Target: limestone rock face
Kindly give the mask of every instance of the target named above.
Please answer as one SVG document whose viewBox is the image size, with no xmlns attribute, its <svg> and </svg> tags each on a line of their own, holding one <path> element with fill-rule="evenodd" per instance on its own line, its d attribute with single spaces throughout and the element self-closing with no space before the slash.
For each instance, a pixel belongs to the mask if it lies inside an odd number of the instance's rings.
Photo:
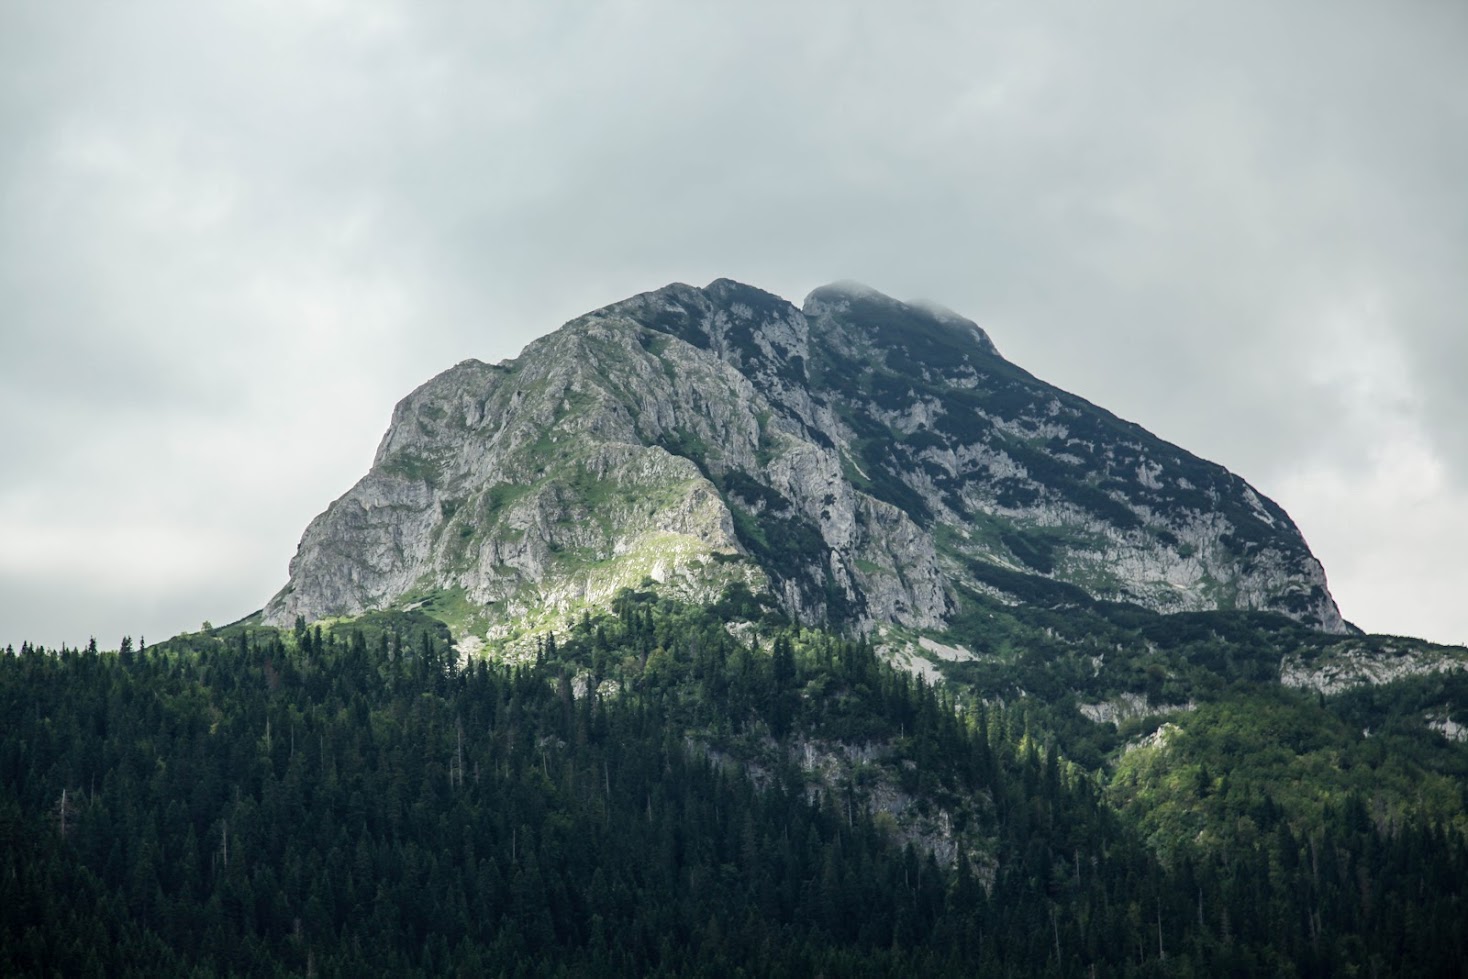
<svg viewBox="0 0 1468 979">
<path fill-rule="evenodd" d="M 1327 631 L 1345 631 L 1320 567 L 1286 513 L 1239 478 L 1009 364 L 980 327 L 946 310 L 905 304 L 849 283 L 817 289 L 799 309 L 779 297 L 725 279 L 702 289 L 676 284 L 583 315 L 498 366 L 468 360 L 430 380 L 398 404 L 369 474 L 309 525 L 290 567 L 290 581 L 265 608 L 265 621 L 282 625 L 430 601 L 458 633 L 493 637 L 514 625 L 587 605 L 604 607 L 620 587 L 656 587 L 695 601 L 713 601 L 739 587 L 767 595 L 799 620 L 867 632 L 882 624 L 941 630 L 969 592 L 990 593 L 1009 601 L 1117 600 L 1165 611 L 1233 608 L 1275 610 Z"/>
</svg>

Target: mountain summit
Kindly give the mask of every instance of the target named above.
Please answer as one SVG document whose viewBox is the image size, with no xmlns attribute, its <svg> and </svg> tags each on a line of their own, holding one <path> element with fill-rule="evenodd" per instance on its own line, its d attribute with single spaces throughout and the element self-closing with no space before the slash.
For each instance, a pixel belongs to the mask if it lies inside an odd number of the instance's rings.
<svg viewBox="0 0 1468 979">
<path fill-rule="evenodd" d="M 582 315 L 498 366 L 468 360 L 433 378 L 399 403 L 369 473 L 308 526 L 291 565 L 289 583 L 266 605 L 264 621 L 276 625 L 428 603 L 462 638 L 496 638 L 542 617 L 607 603 L 620 588 L 657 588 L 694 601 L 761 594 L 795 619 L 865 632 L 884 625 L 940 631 L 975 593 L 1030 603 L 1124 602 L 1163 612 L 1230 608 L 1272 610 L 1328 632 L 1347 632 L 1318 563 L 1286 513 L 1240 478 L 1010 364 L 979 325 L 940 307 L 903 303 L 851 282 L 817 288 L 800 307 L 758 289 L 722 278 L 701 289 L 677 283 Z"/>
</svg>

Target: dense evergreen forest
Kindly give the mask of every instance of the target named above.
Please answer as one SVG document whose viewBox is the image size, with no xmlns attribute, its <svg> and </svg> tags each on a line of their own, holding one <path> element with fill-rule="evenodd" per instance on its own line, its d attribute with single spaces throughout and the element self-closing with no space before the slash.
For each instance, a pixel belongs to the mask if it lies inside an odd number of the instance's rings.
<svg viewBox="0 0 1468 979">
<path fill-rule="evenodd" d="M 582 618 L 515 666 L 457 659 L 442 626 L 419 614 L 378 615 L 332 629 L 227 628 L 115 653 L 23 647 L 0 657 L 0 975 L 558 975 L 1451 976 L 1468 974 L 1468 851 L 1462 830 L 1465 780 L 1450 756 L 1396 772 L 1401 803 L 1384 811 L 1365 783 L 1342 776 L 1317 793 L 1293 783 L 1289 758 L 1243 754 L 1309 737 L 1362 771 L 1382 773 L 1342 734 L 1374 708 L 1357 697 L 1327 704 L 1226 663 L 1227 684 L 1194 672 L 1199 719 L 1179 736 L 1187 763 L 1168 766 L 1144 749 L 1116 758 L 1113 744 L 1033 696 L 959 698 L 887 666 L 867 644 L 767 622 L 740 640 L 725 629 L 721 612 L 624 593 L 611 616 Z M 835 745 L 876 747 L 832 781 L 797 760 Z M 943 833 L 922 837 L 904 827 L 942 813 Z M 1262 725 L 1323 724 L 1324 734 L 1258 730 Z M 1001 681 L 974 675 L 972 691 Z"/>
</svg>

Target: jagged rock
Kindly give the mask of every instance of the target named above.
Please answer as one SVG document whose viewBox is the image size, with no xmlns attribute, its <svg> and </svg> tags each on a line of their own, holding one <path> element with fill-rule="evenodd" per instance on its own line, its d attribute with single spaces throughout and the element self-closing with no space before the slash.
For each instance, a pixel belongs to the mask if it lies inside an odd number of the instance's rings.
<svg viewBox="0 0 1468 979">
<path fill-rule="evenodd" d="M 1320 649 L 1311 649 L 1284 656 L 1280 665 L 1280 682 L 1287 687 L 1308 689 L 1327 695 L 1332 695 L 1363 686 L 1384 685 L 1412 677 L 1468 670 L 1468 651 L 1460 647 L 1439 646 L 1419 640 L 1373 636 L 1345 641 Z"/>
<path fill-rule="evenodd" d="M 793 617 L 864 631 L 886 624 L 940 631 L 970 590 L 1024 602 L 1125 601 L 1162 611 L 1238 608 L 1275 610 L 1327 631 L 1346 631 L 1315 558 L 1284 511 L 1237 477 L 1032 376 L 1003 359 L 983 329 L 948 310 L 901 303 L 851 283 L 818 288 L 799 309 L 779 297 L 726 279 L 702 289 L 675 284 L 581 316 L 498 366 L 468 360 L 432 379 L 399 403 L 368 475 L 308 526 L 284 587 L 265 608 L 266 622 L 285 624 L 402 605 L 432 597 L 457 633 L 495 637 L 519 622 L 609 601 L 620 587 L 657 587 L 696 601 L 714 600 L 735 584 L 770 593 Z"/>
</svg>

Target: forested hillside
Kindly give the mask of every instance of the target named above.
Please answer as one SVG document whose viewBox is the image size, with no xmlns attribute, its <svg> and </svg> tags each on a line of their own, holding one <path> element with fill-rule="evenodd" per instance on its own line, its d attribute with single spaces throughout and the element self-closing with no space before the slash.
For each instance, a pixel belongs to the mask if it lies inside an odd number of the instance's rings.
<svg viewBox="0 0 1468 979">
<path fill-rule="evenodd" d="M 1410 732 L 1362 741 L 1359 724 L 1457 693 L 1452 676 L 1390 687 L 1400 705 L 1287 690 L 1249 665 L 1248 644 L 1218 639 L 1229 620 L 1148 639 L 1162 661 L 1191 667 L 1128 676 L 1198 701 L 1168 732 L 1156 715 L 1121 728 L 1080 721 L 1065 699 L 1006 688 L 1061 675 L 1015 661 L 1003 681 L 971 664 L 967 683 L 931 687 L 886 665 L 868 644 L 792 627 L 755 609 L 687 606 L 628 591 L 609 616 L 581 618 L 513 666 L 457 658 L 442 626 L 419 613 L 375 615 L 331 629 L 229 628 L 114 653 L 24 648 L 0 656 L 0 974 L 9 975 L 1095 975 L 1464 975 L 1468 956 L 1462 748 L 1409 758 Z M 1270 650 L 1269 632 L 1231 622 Z M 1157 630 L 1174 618 L 1112 627 Z M 744 632 L 724 628 L 733 617 L 757 620 Z"/>
</svg>

